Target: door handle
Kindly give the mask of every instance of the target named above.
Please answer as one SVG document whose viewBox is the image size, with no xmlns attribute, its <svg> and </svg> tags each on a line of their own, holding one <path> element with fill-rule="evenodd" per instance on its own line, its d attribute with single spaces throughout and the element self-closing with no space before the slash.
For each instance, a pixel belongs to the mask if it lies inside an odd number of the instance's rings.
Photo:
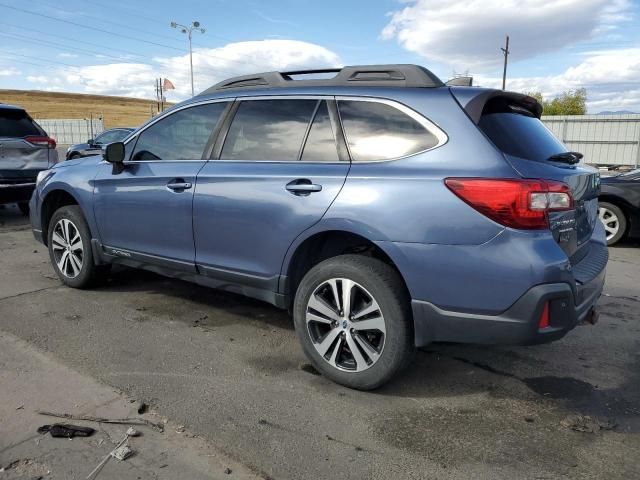
<svg viewBox="0 0 640 480">
<path fill-rule="evenodd" d="M 322 185 L 316 184 L 311 183 L 311 181 L 307 179 L 299 179 L 291 182 L 286 185 L 286 190 L 296 195 L 308 195 L 313 192 L 318 192 L 322 190 Z"/>
<path fill-rule="evenodd" d="M 167 184 L 167 188 L 168 188 L 175 191 L 181 191 L 192 188 L 192 183 L 188 182 L 171 182 Z"/>
</svg>

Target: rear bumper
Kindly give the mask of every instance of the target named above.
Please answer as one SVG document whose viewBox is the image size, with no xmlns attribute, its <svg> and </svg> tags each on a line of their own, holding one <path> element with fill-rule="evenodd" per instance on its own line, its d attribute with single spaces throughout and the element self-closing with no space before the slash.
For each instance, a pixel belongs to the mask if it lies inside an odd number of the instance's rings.
<svg viewBox="0 0 640 480">
<path fill-rule="evenodd" d="M 483 344 L 526 345 L 550 342 L 562 337 L 591 314 L 602 292 L 605 278 L 605 268 L 587 284 L 577 285 L 574 289 L 568 283 L 555 283 L 538 285 L 531 288 L 505 312 L 497 315 L 488 315 L 444 310 L 428 302 L 413 300 L 412 305 L 414 320 L 416 346 L 422 346 L 435 341 Z M 542 330 L 538 326 L 544 307 L 548 301 L 550 326 Z M 580 303 L 576 303 L 576 299 L 580 299 Z"/>
<path fill-rule="evenodd" d="M 28 202 L 35 188 L 35 181 L 22 181 L 18 183 L 6 183 L 0 180 L 0 204 L 18 202 Z"/>
</svg>

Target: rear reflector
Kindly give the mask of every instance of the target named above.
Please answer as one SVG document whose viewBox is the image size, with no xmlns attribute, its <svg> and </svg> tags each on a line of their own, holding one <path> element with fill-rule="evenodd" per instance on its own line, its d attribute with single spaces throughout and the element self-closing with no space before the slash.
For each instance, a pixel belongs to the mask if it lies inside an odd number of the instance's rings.
<svg viewBox="0 0 640 480">
<path fill-rule="evenodd" d="M 549 327 L 550 326 L 549 315 L 549 303 L 545 302 L 544 306 L 539 322 L 539 329 L 541 330 Z"/>
<path fill-rule="evenodd" d="M 549 229 L 548 212 L 573 209 L 573 197 L 568 186 L 560 182 L 545 180 L 513 179 L 452 178 L 451 178 L 446 178 L 445 185 L 460 198 L 472 207 L 484 215 L 505 226 L 520 229 Z"/>
<path fill-rule="evenodd" d="M 23 139 L 34 145 L 46 147 L 50 149 L 56 148 L 56 141 L 52 138 L 44 136 L 28 136 Z"/>
</svg>

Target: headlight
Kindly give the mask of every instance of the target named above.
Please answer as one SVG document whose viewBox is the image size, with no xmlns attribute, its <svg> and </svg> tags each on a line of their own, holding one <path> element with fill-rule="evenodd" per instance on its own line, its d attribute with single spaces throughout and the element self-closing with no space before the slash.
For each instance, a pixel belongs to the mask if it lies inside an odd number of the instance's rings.
<svg viewBox="0 0 640 480">
<path fill-rule="evenodd" d="M 36 182 L 36 187 L 38 187 L 42 180 L 49 174 L 49 170 L 42 170 L 44 171 L 40 171 L 37 175 Z"/>
</svg>

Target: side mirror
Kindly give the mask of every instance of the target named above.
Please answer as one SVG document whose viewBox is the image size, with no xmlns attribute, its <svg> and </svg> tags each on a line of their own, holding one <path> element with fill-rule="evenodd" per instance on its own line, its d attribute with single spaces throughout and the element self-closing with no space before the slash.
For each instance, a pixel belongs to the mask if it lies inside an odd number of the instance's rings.
<svg viewBox="0 0 640 480">
<path fill-rule="evenodd" d="M 113 165 L 113 174 L 118 174 L 124 171 L 124 167 L 125 147 L 124 143 L 120 142 L 115 142 L 107 145 L 103 151 L 103 157 L 105 160 Z"/>
<path fill-rule="evenodd" d="M 88 139 L 86 142 L 88 145 L 93 145 L 95 141 L 93 138 Z"/>
</svg>

